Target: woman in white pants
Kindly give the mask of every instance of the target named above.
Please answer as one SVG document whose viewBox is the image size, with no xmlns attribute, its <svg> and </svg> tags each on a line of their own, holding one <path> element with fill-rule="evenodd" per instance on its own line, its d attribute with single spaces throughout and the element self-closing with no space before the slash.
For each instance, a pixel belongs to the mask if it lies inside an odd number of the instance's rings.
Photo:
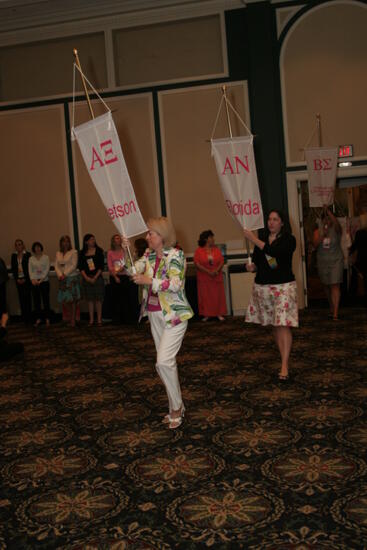
<svg viewBox="0 0 367 550">
<path fill-rule="evenodd" d="M 139 285 L 144 285 L 140 317 L 148 315 L 152 334 L 157 352 L 156 369 L 165 387 L 168 397 L 169 411 L 162 421 L 172 429 L 178 428 L 181 424 L 185 409 L 182 399 L 176 360 L 176 356 L 181 346 L 187 328 L 188 320 L 194 315 L 184 292 L 186 263 L 183 251 L 173 247 L 176 241 L 174 229 L 168 219 L 164 217 L 148 220 L 147 225 L 149 230 L 146 236 L 148 248 L 140 259 L 135 262 L 136 273 L 132 275 L 132 269 L 129 270 L 134 282 Z M 123 238 L 124 247 L 128 246 L 128 239 Z M 129 258 L 125 262 L 129 267 Z"/>
</svg>

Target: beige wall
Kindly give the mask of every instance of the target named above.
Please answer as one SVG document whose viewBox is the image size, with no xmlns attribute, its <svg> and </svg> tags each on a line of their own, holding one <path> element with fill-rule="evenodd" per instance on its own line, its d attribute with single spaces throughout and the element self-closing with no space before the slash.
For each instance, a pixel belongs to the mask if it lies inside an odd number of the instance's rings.
<svg viewBox="0 0 367 550">
<path fill-rule="evenodd" d="M 165 172 L 166 194 L 168 212 L 175 225 L 178 239 L 185 252 L 191 252 L 195 250 L 200 232 L 210 228 L 215 234 L 217 242 L 237 241 L 243 247 L 240 227 L 233 221 L 226 210 L 215 167 L 211 154 L 210 138 L 222 96 L 221 85 L 216 85 L 160 93 L 160 109 Z M 247 87 L 245 83 L 228 84 L 227 96 L 246 123 L 250 127 L 247 102 Z M 229 135 L 225 110 L 223 107 L 214 137 L 225 137 Z M 233 136 L 244 135 L 245 131 L 236 118 L 231 115 Z"/>
<path fill-rule="evenodd" d="M 112 112 L 126 163 L 140 209 L 144 218 L 160 215 L 159 187 L 156 164 L 155 140 L 151 94 L 143 94 L 135 96 L 107 100 Z M 73 148 L 76 191 L 77 195 L 80 243 L 84 233 L 94 233 L 98 243 L 105 249 L 109 248 L 111 236 L 118 231 L 107 214 L 106 210 L 90 178 L 76 142 L 73 142 Z M 76 105 L 76 125 L 89 120 L 90 117 L 86 103 Z M 99 103 L 93 102 L 95 117 L 105 112 L 105 108 Z"/>
<path fill-rule="evenodd" d="M 45 251 L 53 261 L 57 248 L 60 235 L 67 233 L 72 236 L 72 225 L 65 144 L 64 114 L 61 106 L 52 106 L 26 110 L 0 112 L 0 143 L 2 171 L 0 218 L 0 254 L 8 264 L 14 248 L 14 239 L 23 238 L 29 250 L 33 241 L 38 240 L 44 245 Z"/>
<path fill-rule="evenodd" d="M 324 145 L 354 144 L 354 157 L 367 158 L 367 111 L 366 107 L 367 87 L 367 42 L 366 38 L 367 20 L 367 7 L 353 2 L 344 2 L 324 5 L 306 13 L 290 30 L 283 45 L 281 57 L 281 67 L 284 123 L 288 165 L 303 161 L 303 153 L 299 150 L 304 147 L 315 126 L 315 114 L 320 113 Z M 317 146 L 316 136 L 311 145 Z"/>
</svg>

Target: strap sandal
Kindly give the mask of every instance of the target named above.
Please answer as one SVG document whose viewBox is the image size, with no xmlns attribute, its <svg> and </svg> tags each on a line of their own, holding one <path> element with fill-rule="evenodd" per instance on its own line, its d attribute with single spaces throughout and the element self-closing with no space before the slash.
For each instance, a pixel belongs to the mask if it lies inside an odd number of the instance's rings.
<svg viewBox="0 0 367 550">
<path fill-rule="evenodd" d="M 180 417 L 172 418 L 171 416 L 169 423 L 169 429 L 176 429 L 180 427 L 183 419 L 181 415 Z"/>
<path fill-rule="evenodd" d="M 163 417 L 162 422 L 164 424 L 168 424 L 173 420 L 170 414 L 167 414 Z M 181 408 L 181 412 L 180 414 L 182 418 L 183 418 L 185 414 L 185 410 L 186 410 L 184 405 L 182 405 Z"/>
</svg>

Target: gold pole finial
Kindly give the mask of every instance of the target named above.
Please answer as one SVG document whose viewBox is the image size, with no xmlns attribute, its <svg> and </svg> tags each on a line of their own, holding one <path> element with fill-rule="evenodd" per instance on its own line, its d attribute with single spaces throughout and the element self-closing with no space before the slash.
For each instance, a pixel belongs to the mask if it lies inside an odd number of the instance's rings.
<svg viewBox="0 0 367 550">
<path fill-rule="evenodd" d="M 92 119 L 95 119 L 94 114 L 90 100 L 88 91 L 83 73 L 81 67 L 78 54 L 78 50 L 74 47 L 73 52 L 75 58 L 76 64 L 79 69 L 81 78 L 88 105 L 89 111 Z"/>
</svg>

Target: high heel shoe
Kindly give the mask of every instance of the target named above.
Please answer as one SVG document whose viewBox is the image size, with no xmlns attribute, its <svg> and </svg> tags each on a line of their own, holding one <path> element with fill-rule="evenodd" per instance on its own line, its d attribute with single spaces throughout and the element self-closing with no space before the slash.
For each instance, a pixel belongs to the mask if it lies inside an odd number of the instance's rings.
<svg viewBox="0 0 367 550">
<path fill-rule="evenodd" d="M 289 374 L 284 375 L 279 372 L 278 375 L 278 380 L 281 382 L 287 382 L 289 379 Z"/>
<path fill-rule="evenodd" d="M 176 429 L 180 427 L 182 423 L 183 419 L 183 417 L 181 416 L 173 418 L 171 417 L 170 416 L 169 429 Z"/>
<path fill-rule="evenodd" d="M 168 414 L 164 416 L 162 420 L 162 423 L 165 424 L 169 424 L 171 420 L 170 414 Z"/>
<path fill-rule="evenodd" d="M 175 418 L 171 417 L 171 415 L 169 414 L 165 415 L 162 420 L 162 423 L 165 424 L 169 424 L 174 421 L 178 418 L 181 418 L 181 424 L 183 419 L 185 415 L 185 410 L 186 410 L 184 405 L 182 405 L 180 411 L 180 416 Z"/>
</svg>

